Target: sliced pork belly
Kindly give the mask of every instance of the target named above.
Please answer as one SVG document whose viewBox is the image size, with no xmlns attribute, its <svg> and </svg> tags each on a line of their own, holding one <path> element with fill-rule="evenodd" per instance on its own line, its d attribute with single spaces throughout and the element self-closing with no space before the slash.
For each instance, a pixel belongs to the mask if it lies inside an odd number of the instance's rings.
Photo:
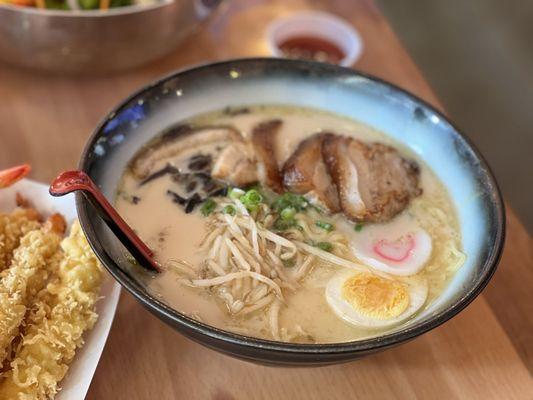
<svg viewBox="0 0 533 400">
<path fill-rule="evenodd" d="M 322 148 L 325 162 L 338 191 L 341 207 L 346 216 L 355 221 L 387 221 L 403 210 L 408 204 L 410 199 L 422 193 L 418 185 L 419 175 L 419 169 L 417 163 L 404 158 L 392 147 L 378 143 L 367 144 L 352 138 L 338 136 L 325 138 Z"/>
<path fill-rule="evenodd" d="M 275 119 L 263 122 L 254 127 L 251 137 L 252 144 L 257 160 L 257 174 L 259 182 L 264 184 L 274 191 L 279 193 L 283 191 L 282 182 L 277 159 L 275 152 L 275 143 L 277 135 L 282 125 L 282 120 Z"/>
<path fill-rule="evenodd" d="M 260 182 L 276 192 L 282 192 L 281 178 L 275 151 L 275 141 L 279 130 L 282 124 L 282 120 L 269 120 L 258 124 L 253 128 L 250 142 L 238 141 L 231 143 L 225 147 L 217 159 L 211 173 L 212 177 L 225 181 L 236 186 L 241 187 Z"/>
<path fill-rule="evenodd" d="M 243 137 L 235 128 L 228 126 L 209 126 L 194 128 L 188 125 L 180 125 L 173 128 L 159 138 L 157 142 L 150 146 L 145 147 L 131 162 L 131 172 L 139 179 L 143 179 L 148 176 L 157 162 L 169 158 L 175 157 L 185 150 L 200 146 L 211 144 L 219 144 L 223 146 L 231 143 L 243 141 Z"/>
<path fill-rule="evenodd" d="M 254 153 L 249 144 L 241 142 L 235 142 L 224 148 L 217 159 L 212 169 L 211 176 L 217 179 L 223 180 L 235 186 L 240 187 L 249 185 L 258 181 L 257 165 Z"/>
<path fill-rule="evenodd" d="M 412 198 L 419 196 L 423 192 L 419 185 L 419 168 L 417 163 L 402 157 L 396 149 L 390 146 L 379 143 L 365 144 L 356 140 L 352 140 L 349 147 L 350 158 L 357 168 L 364 201 L 367 205 L 370 218 L 376 221 L 387 221 L 405 209 Z"/>
<path fill-rule="evenodd" d="M 325 138 L 322 147 L 322 152 L 326 166 L 333 182 L 336 186 L 339 199 L 340 206 L 342 210 L 352 220 L 362 219 L 366 211 L 366 206 L 361 197 L 359 188 L 358 175 L 355 165 L 351 162 L 348 151 L 348 146 L 351 139 L 345 137 L 333 135 Z"/>
<path fill-rule="evenodd" d="M 285 163 L 282 169 L 283 183 L 284 187 L 289 191 L 300 194 L 304 194 L 312 199 L 316 199 L 319 204 L 333 213 L 341 211 L 336 188 L 333 184 L 322 156 L 322 145 L 325 138 L 334 136 L 329 133 L 318 133 L 306 139 L 300 143 L 294 152 Z"/>
</svg>

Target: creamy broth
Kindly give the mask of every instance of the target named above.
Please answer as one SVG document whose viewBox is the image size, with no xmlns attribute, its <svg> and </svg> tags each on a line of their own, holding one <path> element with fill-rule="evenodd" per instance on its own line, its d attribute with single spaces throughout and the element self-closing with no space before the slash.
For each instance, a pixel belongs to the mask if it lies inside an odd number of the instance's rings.
<svg viewBox="0 0 533 400">
<path fill-rule="evenodd" d="M 241 113 L 216 112 L 199 116 L 187 122 L 194 126 L 211 125 L 232 125 L 248 138 L 253 127 L 260 122 L 270 118 L 278 118 L 284 121 L 277 138 L 276 152 L 280 165 L 289 157 L 301 140 L 318 131 L 330 131 L 368 141 L 387 143 L 395 147 L 404 155 L 417 161 L 420 166 L 420 185 L 424 193 L 413 200 L 401 215 L 408 215 L 427 231 L 432 240 L 431 256 L 422 270 L 416 275 L 428 281 L 428 296 L 424 306 L 428 306 L 443 290 L 456 270 L 464 261 L 455 209 L 444 187 L 426 165 L 411 152 L 382 133 L 356 121 L 321 111 L 283 106 L 254 106 Z M 117 210 L 155 253 L 157 259 L 164 267 L 174 260 L 179 260 L 194 266 L 202 264 L 206 258 L 206 253 L 197 251 L 207 232 L 206 219 L 197 208 L 189 213 L 168 198 L 167 190 L 175 188 L 177 184 L 168 174 L 143 185 L 128 169 L 124 174 L 116 200 Z M 318 261 L 293 293 L 284 291 L 284 299 L 279 312 L 280 340 L 323 343 L 351 341 L 378 335 L 395 327 L 369 329 L 349 324 L 332 312 L 324 296 L 326 284 L 341 267 Z M 269 314 L 263 310 L 242 316 L 230 314 L 226 306 L 216 299 L 209 290 L 189 286 L 171 269 L 145 281 L 150 292 L 175 309 L 212 326 L 261 338 L 274 339 L 267 322 Z M 336 230 L 349 238 L 365 231 L 366 223 L 360 233 L 354 231 L 354 225 L 340 213 L 328 218 L 334 223 Z M 195 148 L 182 152 L 177 158 L 158 161 L 153 169 L 162 168 L 170 162 L 178 168 L 183 167 L 185 161 L 199 150 Z M 202 148 L 203 152 L 220 150 L 213 148 Z"/>
</svg>

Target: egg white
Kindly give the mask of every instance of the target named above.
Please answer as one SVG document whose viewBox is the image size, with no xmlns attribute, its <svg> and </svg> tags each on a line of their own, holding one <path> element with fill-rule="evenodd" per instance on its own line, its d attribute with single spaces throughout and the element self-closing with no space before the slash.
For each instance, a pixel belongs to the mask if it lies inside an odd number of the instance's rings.
<svg viewBox="0 0 533 400">
<path fill-rule="evenodd" d="M 328 282 L 325 292 L 326 301 L 335 314 L 345 321 L 357 327 L 372 328 L 379 328 L 392 326 L 406 320 L 420 310 L 427 300 L 428 292 L 428 286 L 425 279 L 412 277 L 401 279 L 407 285 L 407 289 L 409 296 L 409 304 L 406 310 L 398 316 L 390 319 L 379 319 L 368 316 L 361 313 L 353 307 L 350 303 L 343 299 L 342 292 L 342 288 L 346 280 L 359 273 L 355 271 L 346 269 L 339 272 Z"/>
</svg>

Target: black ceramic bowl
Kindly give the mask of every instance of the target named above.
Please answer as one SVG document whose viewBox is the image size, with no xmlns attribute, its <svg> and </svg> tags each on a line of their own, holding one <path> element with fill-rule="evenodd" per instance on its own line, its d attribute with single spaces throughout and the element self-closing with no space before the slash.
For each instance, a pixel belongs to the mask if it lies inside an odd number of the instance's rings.
<svg viewBox="0 0 533 400">
<path fill-rule="evenodd" d="M 381 80 L 353 70 L 325 64 L 277 59 L 244 59 L 204 65 L 175 73 L 138 91 L 110 112 L 88 141 L 79 166 L 90 175 L 110 200 L 114 199 L 119 179 L 127 162 L 142 145 L 169 125 L 199 113 L 234 106 L 257 104 L 285 104 L 318 108 L 357 119 L 386 133 L 415 151 L 435 172 L 446 186 L 458 209 L 463 245 L 468 259 L 440 298 L 414 319 L 387 334 L 369 339 L 345 343 L 308 345 L 284 343 L 241 336 L 200 323 L 178 312 L 147 292 L 138 274 L 131 273 L 131 267 L 125 256 L 125 250 L 82 195 L 77 194 L 77 207 L 82 226 L 94 250 L 109 272 L 148 310 L 186 336 L 217 351 L 251 361 L 290 365 L 318 365 L 352 360 L 412 339 L 438 326 L 461 311 L 481 292 L 495 271 L 503 245 L 505 224 L 504 209 L 499 190 L 487 165 L 477 150 L 445 117 L 425 102 L 397 87 Z"/>
</svg>

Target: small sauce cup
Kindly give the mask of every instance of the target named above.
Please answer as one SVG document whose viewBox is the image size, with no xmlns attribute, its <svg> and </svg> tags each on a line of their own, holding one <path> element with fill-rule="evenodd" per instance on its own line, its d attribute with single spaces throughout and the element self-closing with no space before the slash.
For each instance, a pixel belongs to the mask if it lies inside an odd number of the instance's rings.
<svg viewBox="0 0 533 400">
<path fill-rule="evenodd" d="M 271 53 L 276 57 L 295 58 L 326 62 L 348 67 L 356 63 L 360 57 L 363 49 L 362 39 L 357 31 L 345 21 L 331 14 L 320 12 L 301 12 L 284 17 L 274 21 L 267 29 L 267 40 Z"/>
</svg>

